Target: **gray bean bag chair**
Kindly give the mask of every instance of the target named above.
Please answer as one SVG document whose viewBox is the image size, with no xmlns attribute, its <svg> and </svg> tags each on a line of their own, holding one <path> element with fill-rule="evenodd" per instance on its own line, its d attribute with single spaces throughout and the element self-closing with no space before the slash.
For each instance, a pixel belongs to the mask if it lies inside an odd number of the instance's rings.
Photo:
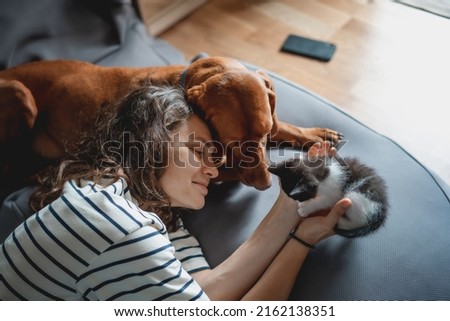
<svg viewBox="0 0 450 321">
<path fill-rule="evenodd" d="M 373 234 L 363 238 L 351 239 L 335 236 L 320 243 L 307 258 L 291 295 L 291 300 L 450 300 L 450 187 L 426 168 L 409 153 L 389 138 L 377 133 L 351 117 L 334 105 L 300 86 L 268 71 L 274 82 L 277 94 L 277 112 L 280 119 L 304 127 L 329 127 L 344 133 L 346 141 L 339 150 L 341 156 L 356 156 L 375 169 L 386 180 L 390 202 L 389 216 L 384 227 Z M 27 61 L 42 59 L 80 59 L 104 65 L 142 66 L 186 63 L 181 53 L 165 42 L 148 36 L 130 1 L 50 1 L 0 0 L 0 30 L 4 33 L 0 50 L 0 68 L 6 68 Z M 263 192 L 236 182 L 225 182 L 212 185 L 204 210 L 184 216 L 185 224 L 199 240 L 211 266 L 217 265 L 229 255 L 251 234 L 276 199 L 278 192 L 278 183 Z M 30 212 L 27 202 L 33 187 L 26 187 L 7 197 L 0 211 L 0 243 Z M 294 150 L 271 150 L 270 158 L 275 161 L 291 156 Z M 247 64 L 252 70 L 257 67 Z"/>
</svg>

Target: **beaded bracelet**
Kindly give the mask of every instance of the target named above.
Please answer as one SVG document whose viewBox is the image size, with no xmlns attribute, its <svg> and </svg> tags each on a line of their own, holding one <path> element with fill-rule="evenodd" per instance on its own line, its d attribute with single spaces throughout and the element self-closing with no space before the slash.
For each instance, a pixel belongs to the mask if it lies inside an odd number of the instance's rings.
<svg viewBox="0 0 450 321">
<path fill-rule="evenodd" d="M 289 239 L 291 239 L 291 238 L 310 249 L 315 249 L 315 246 L 303 240 L 296 235 L 295 234 L 295 230 L 293 230 L 289 235 Z"/>
</svg>

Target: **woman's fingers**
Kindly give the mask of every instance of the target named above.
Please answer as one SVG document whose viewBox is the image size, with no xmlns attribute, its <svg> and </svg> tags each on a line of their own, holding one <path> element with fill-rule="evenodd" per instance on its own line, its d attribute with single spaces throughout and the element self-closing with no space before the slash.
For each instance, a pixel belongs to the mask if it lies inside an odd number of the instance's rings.
<svg viewBox="0 0 450 321">
<path fill-rule="evenodd" d="M 338 221 L 345 213 L 351 205 L 352 201 L 348 198 L 344 198 L 337 202 L 326 217 L 326 218 L 330 225 L 334 227 L 337 223 Z"/>
<path fill-rule="evenodd" d="M 312 158 L 323 157 L 333 157 L 336 155 L 337 151 L 336 149 L 330 141 L 326 141 L 322 143 L 318 142 L 312 145 L 308 151 L 308 157 Z"/>
</svg>

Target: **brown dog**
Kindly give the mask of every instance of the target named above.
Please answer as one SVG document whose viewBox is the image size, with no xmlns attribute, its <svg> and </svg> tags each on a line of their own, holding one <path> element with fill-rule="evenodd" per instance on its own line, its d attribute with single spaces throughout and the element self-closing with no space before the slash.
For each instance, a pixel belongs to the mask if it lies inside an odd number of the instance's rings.
<svg viewBox="0 0 450 321">
<path fill-rule="evenodd" d="M 188 66 L 178 65 L 174 66 L 141 68 L 103 67 L 79 61 L 42 61 L 29 63 L 5 70 L 0 72 L 0 147 L 3 154 L 2 176 L 10 176 L 9 180 L 19 180 L 20 176 L 29 174 L 22 166 L 30 166 L 29 149 L 44 159 L 55 159 L 64 156 L 66 142 L 75 140 L 92 122 L 97 108 L 121 98 L 132 89 L 147 81 L 153 84 L 184 84 L 188 102 L 198 108 L 227 153 L 226 169 L 220 171 L 219 180 L 237 179 L 248 185 L 261 189 L 269 188 L 271 180 L 265 155 L 265 146 L 269 136 L 271 142 L 282 143 L 295 147 L 307 147 L 314 142 L 326 139 L 336 142 L 340 139 L 340 134 L 333 130 L 321 128 L 300 128 L 277 120 L 275 109 L 275 92 L 270 78 L 263 71 L 251 72 L 236 60 L 220 57 L 201 58 Z"/>
</svg>

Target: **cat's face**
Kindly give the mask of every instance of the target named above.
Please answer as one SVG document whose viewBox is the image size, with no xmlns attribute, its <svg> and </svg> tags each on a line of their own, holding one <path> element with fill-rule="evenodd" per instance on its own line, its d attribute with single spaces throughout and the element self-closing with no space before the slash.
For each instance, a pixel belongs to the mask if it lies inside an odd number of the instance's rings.
<svg viewBox="0 0 450 321">
<path fill-rule="evenodd" d="M 277 163 L 270 166 L 269 171 L 279 177 L 283 191 L 289 196 L 294 199 L 301 202 L 314 198 L 317 194 L 318 188 L 320 182 L 317 174 L 318 170 L 327 170 L 323 168 L 319 169 L 316 165 L 315 167 L 310 163 L 298 158 L 294 158 L 287 161 Z M 322 172 L 320 176 L 324 175 Z"/>
</svg>

